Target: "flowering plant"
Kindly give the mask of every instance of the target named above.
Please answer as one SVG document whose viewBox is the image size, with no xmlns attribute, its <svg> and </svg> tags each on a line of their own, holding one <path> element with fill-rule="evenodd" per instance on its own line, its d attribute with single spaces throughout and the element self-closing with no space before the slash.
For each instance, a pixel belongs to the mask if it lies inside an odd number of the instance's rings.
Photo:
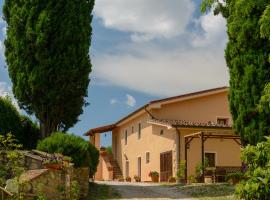
<svg viewBox="0 0 270 200">
<path fill-rule="evenodd" d="M 150 171 L 149 173 L 149 177 L 159 177 L 159 173 L 156 171 Z"/>
<path fill-rule="evenodd" d="M 63 162 L 63 158 L 59 156 L 53 155 L 52 156 L 47 158 L 43 159 L 43 164 L 61 164 Z"/>
</svg>

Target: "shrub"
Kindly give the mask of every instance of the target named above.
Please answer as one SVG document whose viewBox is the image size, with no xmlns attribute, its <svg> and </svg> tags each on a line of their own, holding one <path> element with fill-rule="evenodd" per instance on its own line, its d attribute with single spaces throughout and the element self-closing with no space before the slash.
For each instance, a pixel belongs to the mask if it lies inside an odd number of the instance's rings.
<svg viewBox="0 0 270 200">
<path fill-rule="evenodd" d="M 50 153 L 60 153 L 66 156 L 67 156 L 71 157 L 75 167 L 82 167 L 86 166 L 90 168 L 90 176 L 93 176 L 96 171 L 97 166 L 98 164 L 99 156 L 99 152 L 93 145 L 86 141 L 82 138 L 81 137 L 70 134 L 61 133 L 59 132 L 60 133 L 55 133 L 49 137 L 43 140 L 38 143 L 37 148 L 38 150 L 43 151 Z"/>
<path fill-rule="evenodd" d="M 16 150 L 21 148 L 21 145 L 17 143 L 17 141 L 12 134 L 8 133 L 6 136 L 0 135 L 0 160 L 1 158 L 0 167 L 0 186 L 4 186 L 6 182 L 6 180 L 11 179 L 17 177 L 21 174 L 22 174 L 24 170 L 23 166 L 23 162 L 21 162 L 23 158 L 23 156 L 17 151 Z"/>
<path fill-rule="evenodd" d="M 179 169 L 177 171 L 176 175 L 178 179 L 184 179 L 185 177 L 186 163 L 186 161 L 181 161 L 179 165 Z"/>
<path fill-rule="evenodd" d="M 245 173 L 245 178 L 237 185 L 236 190 L 236 194 L 242 199 L 248 200 L 259 199 L 269 199 L 270 195 L 270 141 L 270 137 L 266 137 L 266 141 L 259 143 L 255 146 L 248 145 L 247 147 L 243 149 L 242 154 L 242 158 L 243 162 L 247 165 L 247 170 Z"/>
</svg>

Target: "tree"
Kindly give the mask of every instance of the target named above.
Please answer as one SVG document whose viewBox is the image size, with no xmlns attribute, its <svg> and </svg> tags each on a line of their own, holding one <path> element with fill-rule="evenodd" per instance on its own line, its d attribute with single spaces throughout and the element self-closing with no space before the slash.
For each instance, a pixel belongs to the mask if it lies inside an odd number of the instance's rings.
<svg viewBox="0 0 270 200">
<path fill-rule="evenodd" d="M 39 138 L 40 134 L 39 133 L 40 131 L 38 125 L 32 122 L 32 120 L 28 117 L 20 114 L 17 109 L 12 103 L 11 99 L 8 97 L 0 97 L 0 136 L 2 135 L 6 135 L 11 132 L 14 136 L 25 149 L 32 149 L 36 148 L 37 142 Z"/>
<path fill-rule="evenodd" d="M 21 126 L 20 119 L 20 115 L 16 108 L 12 103 L 10 98 L 8 97 L 0 97 L 0 134 L 5 135 L 11 132 L 12 133 L 14 134 L 16 138 L 20 137 Z"/>
<path fill-rule="evenodd" d="M 86 104 L 85 99 L 89 82 L 89 74 L 91 70 L 89 51 L 92 30 L 91 25 L 92 17 L 91 13 L 94 5 L 94 0 L 52 0 L 54 1 L 40 0 L 35 1 L 27 0 L 23 1 L 11 0 L 6 0 L 4 4 L 3 11 L 5 19 L 8 25 L 7 30 L 7 38 L 5 42 L 5 53 L 9 74 L 13 84 L 13 92 L 18 101 L 20 107 L 30 114 L 34 113 L 39 120 L 41 125 L 42 138 L 49 136 L 54 131 L 60 129 L 66 130 L 74 125 L 78 120 L 78 116 L 83 112 L 82 107 Z"/>
<path fill-rule="evenodd" d="M 225 52 L 225 56 L 230 75 L 230 91 L 229 95 L 230 107 L 234 123 L 234 128 L 236 132 L 240 134 L 244 143 L 256 144 L 258 142 L 264 139 L 264 135 L 270 135 L 270 118 L 263 112 L 258 112 L 258 106 L 265 86 L 270 80 L 270 62 L 269 64 L 270 44 L 269 40 L 270 38 L 270 2 L 267 0 L 253 1 L 255 0 L 226 0 L 226 3 L 221 3 L 217 0 L 203 0 L 202 7 L 202 11 L 205 12 L 214 8 L 214 14 L 217 14 L 221 13 L 227 19 L 227 31 L 229 40 Z"/>
</svg>

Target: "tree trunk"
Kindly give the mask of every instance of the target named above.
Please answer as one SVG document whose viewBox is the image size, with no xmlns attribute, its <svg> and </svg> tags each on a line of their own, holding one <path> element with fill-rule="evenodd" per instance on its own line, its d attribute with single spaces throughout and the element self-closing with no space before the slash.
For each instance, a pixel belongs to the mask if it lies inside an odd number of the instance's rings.
<svg viewBox="0 0 270 200">
<path fill-rule="evenodd" d="M 52 133 L 57 131 L 57 125 L 54 125 L 57 123 L 51 122 L 53 121 L 48 119 L 46 120 L 40 120 L 40 127 L 41 135 L 41 139 L 43 139 L 50 136 Z"/>
</svg>

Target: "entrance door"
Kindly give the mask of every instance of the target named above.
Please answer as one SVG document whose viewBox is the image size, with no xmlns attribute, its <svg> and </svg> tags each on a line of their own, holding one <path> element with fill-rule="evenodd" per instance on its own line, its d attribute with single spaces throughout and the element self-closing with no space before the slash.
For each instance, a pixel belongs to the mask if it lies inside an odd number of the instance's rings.
<svg viewBox="0 0 270 200">
<path fill-rule="evenodd" d="M 141 177 L 141 157 L 138 157 L 138 176 Z"/>
<path fill-rule="evenodd" d="M 170 152 L 165 152 L 160 154 L 160 181 L 168 181 L 169 177 L 172 176 L 172 151 L 168 151 Z"/>
</svg>

